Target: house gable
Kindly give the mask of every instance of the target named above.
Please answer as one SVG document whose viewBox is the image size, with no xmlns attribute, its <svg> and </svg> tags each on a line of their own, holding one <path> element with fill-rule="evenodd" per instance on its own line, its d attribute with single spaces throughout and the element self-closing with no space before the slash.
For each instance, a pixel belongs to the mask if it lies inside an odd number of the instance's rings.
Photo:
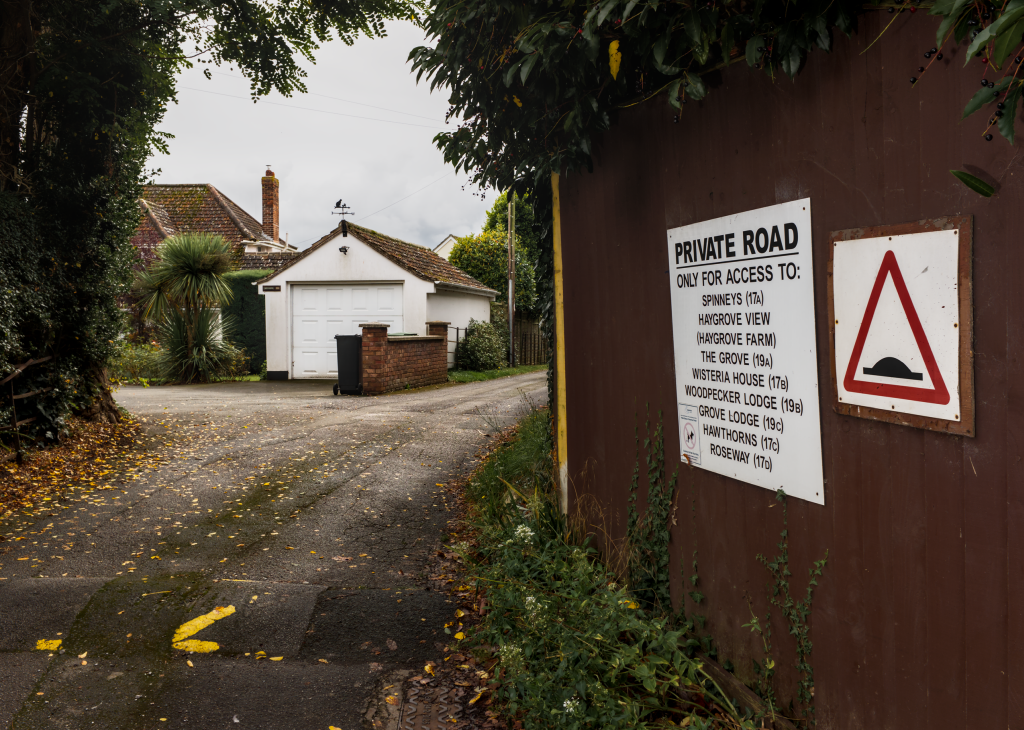
<svg viewBox="0 0 1024 730">
<path fill-rule="evenodd" d="M 300 266 L 305 259 L 318 255 L 319 250 L 327 248 L 340 257 L 345 257 L 337 249 L 342 246 L 349 246 L 351 256 L 353 246 L 352 241 L 357 241 L 380 257 L 385 259 L 399 268 L 406 279 L 408 275 L 429 283 L 449 286 L 491 297 L 496 293 L 430 250 L 354 224 L 348 224 L 349 237 L 341 236 L 340 226 L 322 238 L 305 251 L 299 254 L 277 272 L 264 279 L 259 283 L 269 283 L 293 267 Z M 337 280 L 363 280 L 364 277 L 347 276 Z M 281 280 L 309 280 L 295 278 L 291 275 Z M 342 260 L 331 257 L 327 261 L 335 263 Z M 319 280 L 335 280 L 331 276 Z"/>
</svg>

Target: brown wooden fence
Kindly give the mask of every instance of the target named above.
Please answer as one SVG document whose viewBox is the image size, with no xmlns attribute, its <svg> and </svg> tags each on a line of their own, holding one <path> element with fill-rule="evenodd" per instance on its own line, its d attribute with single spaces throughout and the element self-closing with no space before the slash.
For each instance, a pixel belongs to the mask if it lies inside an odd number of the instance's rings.
<svg viewBox="0 0 1024 730">
<path fill-rule="evenodd" d="M 515 325 L 516 345 L 516 365 L 532 365 L 545 364 L 549 361 L 550 353 L 550 348 L 546 338 L 542 334 L 539 323 L 522 320 L 517 320 Z"/>
<path fill-rule="evenodd" d="M 733 65 L 704 102 L 687 104 L 677 124 L 664 97 L 622 112 L 615 126 L 598 144 L 594 172 L 561 176 L 561 218 L 565 300 L 568 460 L 574 495 L 589 494 L 605 507 L 613 534 L 622 535 L 634 455 L 634 424 L 647 407 L 664 414 L 667 459 L 679 465 L 671 312 L 666 272 L 666 229 L 800 198 L 811 197 L 825 506 L 790 499 L 788 509 L 792 590 L 802 597 L 812 561 L 829 556 L 810 614 L 818 729 L 1024 728 L 1024 285 L 1024 252 L 1019 213 L 1024 207 L 1024 169 L 1018 149 L 982 138 L 984 118 L 958 119 L 978 85 L 977 64 L 964 71 L 963 48 L 950 53 L 913 89 L 908 82 L 935 38 L 936 20 L 920 13 L 900 15 L 878 43 L 864 51 L 893 15 L 868 13 L 852 41 L 837 37 L 834 54 L 813 53 L 795 82 Z M 953 215 L 974 215 L 974 284 L 976 439 L 839 415 L 831 409 L 826 271 L 829 232 L 864 226 L 895 224 Z M 706 615 L 722 661 L 731 661 L 742 678 L 753 679 L 752 660 L 763 659 L 758 639 L 742 624 L 767 612 L 767 573 L 755 556 L 774 554 L 784 517 L 771 492 L 703 470 L 680 466 L 678 507 L 671 531 L 672 596 L 691 613 Z M 785 699 L 796 693 L 795 643 L 775 610 L 772 635 L 779 693 Z M 1001 188 L 991 200 L 972 194 L 948 173 L 965 168 L 994 179 Z M 696 571 L 703 600 L 698 606 L 688 594 Z"/>
</svg>

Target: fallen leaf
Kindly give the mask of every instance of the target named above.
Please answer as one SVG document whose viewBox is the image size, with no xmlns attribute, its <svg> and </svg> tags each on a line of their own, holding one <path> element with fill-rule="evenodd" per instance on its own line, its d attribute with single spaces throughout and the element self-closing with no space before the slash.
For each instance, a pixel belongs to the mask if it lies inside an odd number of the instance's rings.
<svg viewBox="0 0 1024 730">
<path fill-rule="evenodd" d="M 88 652 L 85 652 L 79 655 L 78 654 L 78 658 L 83 659 L 87 657 Z"/>
<path fill-rule="evenodd" d="M 386 643 L 390 651 L 396 651 L 398 647 L 397 643 L 392 639 L 388 639 Z"/>
<path fill-rule="evenodd" d="M 370 673 L 381 671 L 383 667 L 382 663 L 372 662 L 369 666 Z"/>
<path fill-rule="evenodd" d="M 277 662 L 278 661 L 282 661 L 284 657 L 282 656 L 278 656 L 280 657 L 270 657 L 270 660 L 273 661 Z"/>
<path fill-rule="evenodd" d="M 392 705 L 398 705 L 399 703 L 397 696 L 393 695 L 387 697 L 385 701 L 389 704 Z"/>
<path fill-rule="evenodd" d="M 194 667 L 194 664 L 190 661 L 192 660 L 187 660 L 187 665 L 190 667 Z"/>
</svg>

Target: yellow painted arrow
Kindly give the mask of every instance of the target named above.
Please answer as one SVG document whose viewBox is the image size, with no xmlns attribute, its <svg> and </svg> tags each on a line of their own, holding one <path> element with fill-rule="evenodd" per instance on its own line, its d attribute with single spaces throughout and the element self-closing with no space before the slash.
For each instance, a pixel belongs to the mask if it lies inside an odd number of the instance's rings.
<svg viewBox="0 0 1024 730">
<path fill-rule="evenodd" d="M 215 651 L 221 647 L 215 642 L 192 640 L 186 640 L 191 636 L 208 627 L 219 620 L 235 613 L 235 606 L 219 607 L 206 614 L 193 619 L 181 625 L 175 633 L 172 639 L 172 648 L 199 653 L 207 653 Z"/>
</svg>

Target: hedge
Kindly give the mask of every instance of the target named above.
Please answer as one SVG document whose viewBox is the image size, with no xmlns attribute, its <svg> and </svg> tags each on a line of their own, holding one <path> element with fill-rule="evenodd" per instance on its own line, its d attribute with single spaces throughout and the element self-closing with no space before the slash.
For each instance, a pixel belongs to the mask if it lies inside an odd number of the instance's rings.
<svg viewBox="0 0 1024 730">
<path fill-rule="evenodd" d="M 258 292 L 255 282 L 271 274 L 273 270 L 244 270 L 232 272 L 226 275 L 234 295 L 231 303 L 223 307 L 223 314 L 229 328 L 229 338 L 232 343 L 244 349 L 248 355 L 248 366 L 250 374 L 259 374 L 261 367 L 267 356 L 266 351 L 265 300 Z"/>
</svg>

